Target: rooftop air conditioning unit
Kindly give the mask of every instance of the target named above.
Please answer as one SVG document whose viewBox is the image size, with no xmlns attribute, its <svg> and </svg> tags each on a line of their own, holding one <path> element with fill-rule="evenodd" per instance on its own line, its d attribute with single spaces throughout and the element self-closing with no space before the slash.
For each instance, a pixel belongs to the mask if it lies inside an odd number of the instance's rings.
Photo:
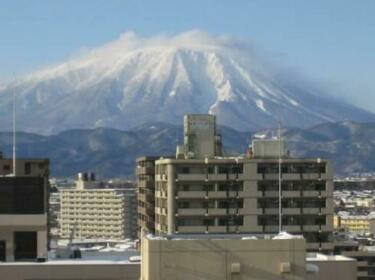
<svg viewBox="0 0 375 280">
<path fill-rule="evenodd" d="M 280 273 L 290 273 L 291 271 L 291 266 L 290 262 L 282 262 L 284 263 L 280 263 Z"/>
</svg>

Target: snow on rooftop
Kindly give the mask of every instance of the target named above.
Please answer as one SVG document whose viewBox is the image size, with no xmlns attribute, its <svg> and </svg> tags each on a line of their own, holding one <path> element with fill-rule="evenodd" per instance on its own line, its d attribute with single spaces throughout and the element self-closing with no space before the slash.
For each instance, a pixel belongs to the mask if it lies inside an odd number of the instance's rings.
<svg viewBox="0 0 375 280">
<path fill-rule="evenodd" d="M 341 255 L 326 255 L 318 253 L 308 253 L 306 257 L 306 260 L 307 262 L 312 261 L 312 262 L 319 261 L 356 261 L 352 258 Z"/>
<path fill-rule="evenodd" d="M 301 235 L 293 235 L 288 233 L 284 231 L 281 232 L 272 238 L 274 240 L 291 239 L 303 239 L 303 236 Z"/>
<path fill-rule="evenodd" d="M 274 234 L 251 234 L 253 235 L 245 234 L 176 234 L 161 236 L 157 236 L 150 234 L 145 235 L 145 238 L 152 240 L 209 240 L 223 240 L 230 239 L 253 240 L 271 240 L 271 239 L 275 240 L 280 239 L 280 240 L 285 239 L 303 239 L 303 235 L 293 235 L 286 232 L 282 232 L 276 235 Z"/>
</svg>

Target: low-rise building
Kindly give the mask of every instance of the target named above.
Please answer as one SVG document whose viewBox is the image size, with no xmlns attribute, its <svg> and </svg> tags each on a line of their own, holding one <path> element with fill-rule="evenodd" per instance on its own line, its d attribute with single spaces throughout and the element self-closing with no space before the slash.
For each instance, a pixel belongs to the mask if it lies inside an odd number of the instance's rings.
<svg viewBox="0 0 375 280">
<path fill-rule="evenodd" d="M 349 232 L 360 234 L 375 234 L 375 213 L 373 212 L 367 215 L 358 215 L 350 214 L 347 212 L 339 212 L 334 218 L 334 227 L 337 229 L 344 229 L 348 231 Z"/>
</svg>

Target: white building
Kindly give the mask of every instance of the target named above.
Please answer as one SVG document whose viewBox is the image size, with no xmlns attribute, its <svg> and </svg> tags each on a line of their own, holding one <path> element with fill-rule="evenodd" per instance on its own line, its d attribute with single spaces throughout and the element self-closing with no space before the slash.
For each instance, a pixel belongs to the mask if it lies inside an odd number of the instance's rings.
<svg viewBox="0 0 375 280">
<path fill-rule="evenodd" d="M 133 188 L 123 188 L 119 189 L 111 188 L 99 188 L 99 184 L 96 184 L 95 178 L 84 174 L 78 176 L 75 188 L 69 189 L 61 189 L 60 194 L 61 207 L 59 220 L 60 228 L 60 235 L 62 238 L 91 239 L 105 239 L 122 240 L 128 238 L 136 238 L 137 232 L 137 214 L 136 216 L 137 207 L 136 190 Z"/>
</svg>

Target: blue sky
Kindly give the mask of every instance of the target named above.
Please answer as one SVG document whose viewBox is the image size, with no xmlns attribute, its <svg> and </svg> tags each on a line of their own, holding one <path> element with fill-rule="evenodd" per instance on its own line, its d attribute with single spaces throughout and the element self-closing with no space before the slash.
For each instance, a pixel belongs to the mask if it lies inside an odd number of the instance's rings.
<svg viewBox="0 0 375 280">
<path fill-rule="evenodd" d="M 199 29 L 215 34 L 225 34 L 253 41 L 258 46 L 271 54 L 271 58 L 288 67 L 293 68 L 311 78 L 322 82 L 351 102 L 375 112 L 375 1 L 371 0 L 352 1 L 344 0 L 272 0 L 192 0 L 188 1 L 170 0 L 147 1 L 137 0 L 131 1 L 99 0 L 43 0 L 0 0 L 0 81 L 7 81 L 15 74 L 19 76 L 50 64 L 55 64 L 67 58 L 80 53 L 83 49 L 96 47 L 119 37 L 121 33 L 132 30 L 143 36 L 153 35 L 163 33 L 174 34 L 193 29 Z"/>
</svg>

